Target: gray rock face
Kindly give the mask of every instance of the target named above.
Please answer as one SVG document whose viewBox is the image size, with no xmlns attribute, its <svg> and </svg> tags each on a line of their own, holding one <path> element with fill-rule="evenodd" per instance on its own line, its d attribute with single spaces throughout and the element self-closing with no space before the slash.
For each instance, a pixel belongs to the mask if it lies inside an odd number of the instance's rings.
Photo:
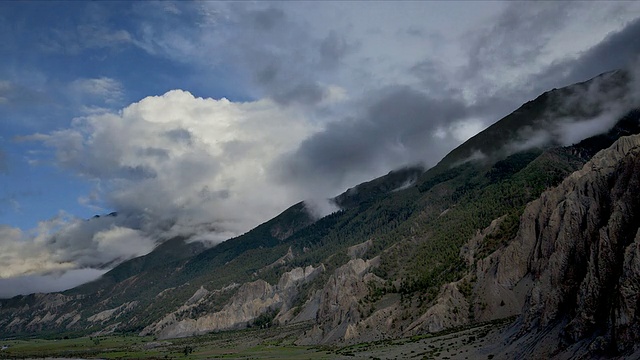
<svg viewBox="0 0 640 360">
<path fill-rule="evenodd" d="M 300 344 L 307 344 L 330 343 L 357 337 L 361 333 L 357 329 L 358 323 L 364 318 L 359 305 L 359 300 L 365 297 L 369 291 L 367 284 L 372 281 L 381 282 L 374 274 L 368 272 L 369 269 L 376 266 L 380 259 L 376 258 L 366 261 L 359 258 L 351 260 L 346 264 L 338 268 L 330 277 L 321 291 L 315 293 L 315 299 L 311 299 L 308 304 L 317 308 L 316 317 L 316 325 L 309 333 L 297 342 Z"/>
<path fill-rule="evenodd" d="M 276 310 L 282 314 L 287 313 L 298 290 L 298 286 L 312 279 L 324 270 L 323 266 L 315 267 L 309 266 L 305 268 L 296 268 L 282 275 L 277 285 L 271 285 L 263 280 L 246 283 L 238 287 L 236 292 L 225 306 L 219 311 L 196 317 L 189 317 L 183 318 L 182 314 L 188 313 L 193 308 L 209 300 L 209 293 L 213 298 L 220 292 L 233 290 L 238 286 L 234 284 L 226 288 L 210 292 L 203 288 L 199 289 L 184 305 L 174 312 L 169 314 L 159 321 L 147 327 L 142 331 L 141 335 L 155 334 L 161 339 L 184 337 L 215 331 L 237 329 L 245 326 L 266 312 Z"/>
<path fill-rule="evenodd" d="M 104 322 L 111 319 L 116 318 L 121 315 L 129 311 L 136 306 L 137 306 L 138 302 L 134 301 L 132 302 L 127 302 L 120 306 L 115 308 L 102 311 L 87 318 L 87 320 L 93 323 Z"/>
<path fill-rule="evenodd" d="M 621 138 L 611 147 L 597 154 L 580 170 L 567 177 L 558 187 L 548 190 L 524 209 L 517 235 L 506 246 L 485 257 L 482 246 L 486 236 L 496 231 L 503 218 L 499 218 L 467 242 L 460 253 L 471 269 L 463 279 L 442 286 L 435 300 L 423 306 L 403 301 L 399 293 L 386 293 L 371 301 L 371 288 L 396 286 L 390 280 L 388 284 L 369 271 L 378 265 L 378 257 L 367 261 L 360 259 L 373 244 L 373 240 L 349 247 L 346 252 L 351 260 L 314 284 L 305 299 L 298 299 L 302 285 L 311 281 L 326 270 L 323 265 L 296 268 L 283 274 L 275 285 L 259 280 L 211 291 L 201 287 L 178 309 L 144 329 L 142 334 L 154 334 L 161 338 L 182 337 L 214 331 L 243 328 L 265 314 L 274 315 L 274 321 L 281 324 L 313 321 L 313 328 L 298 339 L 298 344 L 313 344 L 367 341 L 439 331 L 472 323 L 520 315 L 510 334 L 509 356 L 544 358 L 566 354 L 629 354 L 640 350 L 640 258 L 640 135 Z M 25 297 L 24 306 L 14 312 L 12 317 L 0 318 L 0 326 L 10 329 L 36 331 L 50 324 L 70 329 L 77 324 L 99 325 L 113 320 L 139 306 L 135 301 L 87 312 L 62 310 L 64 304 L 72 304 L 81 298 L 57 294 L 36 294 Z M 285 255 L 263 269 L 285 266 L 294 258 L 290 247 Z M 170 295 L 172 288 L 158 293 L 157 299 Z M 123 281 L 120 286 L 131 286 L 136 280 Z M 305 304 L 298 308 L 293 305 L 305 300 Z"/>
<path fill-rule="evenodd" d="M 30 305 L 25 302 L 25 305 L 12 312 L 11 316 L 0 317 L 0 326 L 16 332 L 23 331 L 38 331 L 44 327 L 52 325 L 59 326 L 65 324 L 67 328 L 80 320 L 80 316 L 76 311 L 64 312 L 60 310 L 65 304 L 78 300 L 78 298 L 57 293 L 51 294 L 46 294 L 39 293 L 28 295 Z"/>
<path fill-rule="evenodd" d="M 606 355 L 632 352 L 640 339 L 639 316 L 638 311 L 640 295 L 640 190 L 640 135 L 621 138 L 609 148 L 598 153 L 580 170 L 572 174 L 556 188 L 548 190 L 537 200 L 529 204 L 525 209 L 517 236 L 506 248 L 483 260 L 485 277 L 513 293 L 525 282 L 529 287 L 518 325 L 520 342 L 551 343 L 555 345 L 544 347 L 544 356 L 557 355 L 570 347 L 574 353 L 581 351 L 591 353 L 599 351 Z M 538 333 L 557 334 L 556 338 L 530 335 Z M 531 345 L 527 351 L 542 351 L 540 345 Z"/>
<path fill-rule="evenodd" d="M 535 282 L 524 309 L 524 328 L 540 327 L 544 328 L 560 321 L 567 322 L 563 332 L 567 341 L 574 342 L 598 335 L 598 347 L 602 350 L 628 350 L 639 339 L 637 310 L 639 296 L 638 257 L 640 214 L 640 135 L 621 138 L 610 148 L 599 153 L 579 171 L 575 172 L 556 189 L 546 192 L 538 201 L 527 208 L 519 237 L 528 241 L 527 269 Z"/>
<path fill-rule="evenodd" d="M 460 255 L 476 268 L 463 280 L 443 286 L 437 298 L 427 310 L 403 331 L 404 335 L 437 331 L 478 321 L 486 321 L 521 314 L 522 333 L 562 323 L 566 325 L 560 333 L 570 343 L 593 336 L 597 330 L 608 329 L 606 335 L 598 341 L 600 347 L 614 346 L 624 351 L 638 338 L 636 309 L 638 296 L 637 232 L 640 221 L 640 168 L 640 136 L 622 138 L 610 148 L 598 154 L 580 170 L 568 177 L 561 185 L 544 193 L 541 198 L 529 204 L 522 215 L 518 233 L 508 246 L 482 259 L 476 259 L 475 251 L 485 236 L 497 229 L 500 219 L 471 239 Z M 306 340 L 312 344 L 359 338 L 368 331 L 364 327 L 377 328 L 394 315 L 390 314 L 384 319 L 364 314 L 357 302 L 367 294 L 367 282 L 375 279 L 366 271 L 370 265 L 359 259 L 354 259 L 334 273 L 318 296 L 317 325 Z M 465 282 L 474 284 L 470 295 L 464 295 L 460 289 Z"/>
<path fill-rule="evenodd" d="M 459 290 L 456 283 L 450 283 L 443 286 L 434 304 L 419 318 L 409 326 L 409 330 L 405 334 L 412 335 L 428 332 L 438 332 L 443 330 L 449 328 L 465 325 L 469 323 L 469 305 L 467 300 Z"/>
<path fill-rule="evenodd" d="M 543 358 L 552 357 L 560 358 L 599 353 L 607 356 L 628 354 L 640 351 L 637 344 L 640 338 L 640 135 L 621 138 L 609 148 L 598 153 L 580 170 L 573 173 L 557 187 L 546 191 L 539 199 L 529 204 L 523 213 L 517 235 L 507 246 L 482 259 L 474 259 L 474 252 L 486 234 L 496 227 L 496 222 L 468 242 L 461 252 L 464 259 L 477 268 L 465 278 L 475 280 L 471 297 L 474 320 L 450 316 L 455 308 L 463 308 L 470 299 L 461 296 L 459 290 L 462 281 L 445 285 L 433 305 L 411 327 L 423 331 L 436 331 L 474 321 L 485 321 L 521 314 L 513 329 L 515 336 L 511 337 L 508 357 L 518 356 Z"/>
<path fill-rule="evenodd" d="M 477 232 L 460 250 L 460 255 L 471 269 L 467 275 L 458 281 L 446 284 L 442 286 L 436 298 L 422 315 L 410 324 L 403 335 L 410 336 L 428 332 L 436 332 L 477 322 L 484 322 L 513 316 L 521 313 L 530 282 L 526 276 L 526 260 L 521 263 L 522 245 L 513 241 L 509 247 L 500 249 L 485 257 L 479 256 L 478 252 L 487 235 L 497 231 L 504 217 L 493 220 L 487 228 Z"/>
</svg>

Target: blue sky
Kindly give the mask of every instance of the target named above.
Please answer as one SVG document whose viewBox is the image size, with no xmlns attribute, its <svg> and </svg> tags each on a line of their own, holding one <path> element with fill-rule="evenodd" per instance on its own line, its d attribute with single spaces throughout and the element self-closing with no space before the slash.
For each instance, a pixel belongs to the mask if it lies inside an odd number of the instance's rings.
<svg viewBox="0 0 640 360">
<path fill-rule="evenodd" d="M 146 96 L 160 95 L 174 88 L 187 89 L 196 96 L 225 97 L 234 100 L 246 100 L 251 98 L 236 87 L 228 69 L 212 69 L 203 78 L 198 75 L 199 70 L 186 64 L 153 55 L 126 40 L 128 31 L 135 31 L 136 18 L 142 17 L 133 8 L 144 5 L 115 2 L 107 4 L 68 2 L 10 2 L 2 4 L 3 34 L 3 65 L 0 71 L 0 78 L 12 87 L 7 91 L 8 102 L 3 105 L 0 145 L 4 155 L 0 218 L 0 222 L 27 230 L 36 226 L 38 221 L 50 218 L 62 209 L 80 217 L 92 217 L 98 210 L 78 203 L 78 198 L 90 191 L 92 184 L 73 173 L 49 163 L 30 165 L 28 160 L 36 160 L 30 153 L 52 151 L 37 143 L 18 141 L 19 137 L 36 133 L 46 133 L 67 127 L 72 118 L 86 114 L 84 107 L 99 107 L 115 111 Z M 75 82 L 90 79 L 112 79 L 114 84 L 95 94 L 82 94 L 72 89 Z M 210 82 L 207 78 L 217 79 Z"/>
<path fill-rule="evenodd" d="M 93 278 L 108 264 L 148 252 L 158 243 L 180 233 L 213 244 L 246 231 L 302 199 L 320 215 L 335 210 L 326 199 L 362 182 L 407 164 L 433 165 L 455 146 L 544 91 L 588 79 L 603 72 L 627 66 L 637 60 L 640 10 L 636 2 L 272 2 L 26 2 L 0 2 L 0 242 L 2 279 L 25 280 L 20 292 L 37 291 L 44 277 L 53 276 L 62 288 Z M 117 218 L 85 219 L 117 211 Z M 59 276 L 73 270 L 73 276 Z"/>
</svg>

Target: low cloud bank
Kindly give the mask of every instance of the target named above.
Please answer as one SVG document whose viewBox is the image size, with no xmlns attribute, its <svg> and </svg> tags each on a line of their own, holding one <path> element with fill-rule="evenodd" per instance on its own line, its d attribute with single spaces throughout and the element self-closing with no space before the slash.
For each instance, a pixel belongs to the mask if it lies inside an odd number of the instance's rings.
<svg viewBox="0 0 640 360">
<path fill-rule="evenodd" d="M 511 153 L 552 144 L 566 146 L 575 144 L 585 139 L 608 131 L 623 117 L 635 109 L 640 109 L 640 72 L 638 68 L 639 63 L 623 70 L 607 73 L 596 78 L 587 85 L 575 85 L 573 94 L 563 94 L 553 108 L 545 114 L 535 129 L 526 128 L 517 135 L 519 139 L 507 145 L 505 151 Z"/>
<path fill-rule="evenodd" d="M 63 291 L 96 279 L 105 273 L 107 270 L 89 269 L 73 269 L 57 275 L 29 275 L 10 278 L 0 278 L 0 298 L 10 298 L 17 295 L 25 295 L 38 292 L 42 293 Z"/>
</svg>

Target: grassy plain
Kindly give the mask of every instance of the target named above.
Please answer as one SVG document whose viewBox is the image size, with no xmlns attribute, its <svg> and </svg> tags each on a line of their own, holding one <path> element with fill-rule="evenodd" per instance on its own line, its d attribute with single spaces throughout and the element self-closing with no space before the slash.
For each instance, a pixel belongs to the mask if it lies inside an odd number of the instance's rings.
<svg viewBox="0 0 640 360">
<path fill-rule="evenodd" d="M 92 337 L 49 339 L 8 339 L 0 340 L 0 346 L 9 346 L 0 352 L 0 359 L 169 359 L 335 359 L 337 354 L 328 348 L 308 346 L 297 346 L 293 344 L 295 334 L 299 334 L 300 327 L 279 327 L 264 330 L 252 329 L 216 333 L 179 339 L 159 340 L 152 337 L 141 337 L 133 334 L 127 335 L 112 335 Z"/>
<path fill-rule="evenodd" d="M 0 359 L 311 359 L 460 359 L 491 358 L 491 346 L 499 342 L 500 332 L 510 322 L 506 320 L 473 327 L 400 339 L 386 340 L 350 345 L 318 346 L 299 346 L 294 344 L 294 339 L 306 328 L 299 326 L 284 326 L 261 330 L 253 329 L 216 333 L 180 339 L 158 340 L 151 337 L 141 337 L 134 335 L 115 335 L 66 339 L 8 339 L 0 340 L 0 346 L 7 345 L 7 349 L 0 351 Z"/>
</svg>

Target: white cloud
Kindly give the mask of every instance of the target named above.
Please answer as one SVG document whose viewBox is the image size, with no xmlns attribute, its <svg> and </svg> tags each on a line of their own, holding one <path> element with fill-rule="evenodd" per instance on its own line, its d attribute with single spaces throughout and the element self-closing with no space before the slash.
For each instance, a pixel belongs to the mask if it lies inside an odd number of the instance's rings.
<svg viewBox="0 0 640 360">
<path fill-rule="evenodd" d="M 48 292 L 63 291 L 96 279 L 107 271 L 106 270 L 92 269 L 73 269 L 60 274 L 42 275 L 29 275 L 10 278 L 0 278 L 0 298 L 9 298 L 18 295 L 25 295 L 37 292 Z"/>
<path fill-rule="evenodd" d="M 128 259 L 132 257 L 146 254 L 154 248 L 155 244 L 153 240 L 143 235 L 139 231 L 124 227 L 113 225 L 109 228 L 98 232 L 93 235 L 93 242 L 97 244 L 96 249 L 102 257 L 116 259 Z"/>
<path fill-rule="evenodd" d="M 7 226 L 0 226 L 0 279 L 29 275 L 39 275 L 65 272 L 69 270 L 83 268 L 99 268 L 145 254 L 152 250 L 156 244 L 154 240 L 137 230 L 116 225 L 119 223 L 131 223 L 131 219 L 108 216 L 84 220 L 75 218 L 65 213 L 59 215 L 46 221 L 41 221 L 36 228 L 28 232 Z"/>
<path fill-rule="evenodd" d="M 178 234 L 193 236 L 192 240 L 216 243 L 247 231 L 309 195 L 273 180 L 267 172 L 282 155 L 296 149 L 301 141 L 317 129 L 296 110 L 283 108 L 268 100 L 240 103 L 234 103 L 226 99 L 197 98 L 185 91 L 175 90 L 160 96 L 148 97 L 117 112 L 98 113 L 74 119 L 69 129 L 28 136 L 23 139 L 40 142 L 54 150 L 55 163 L 86 178 L 96 185 L 80 202 L 95 207 L 101 206 L 118 210 L 118 216 L 105 216 L 84 220 L 62 213 L 52 219 L 40 222 L 37 228 L 27 233 L 7 226 L 0 229 L 0 278 L 43 274 L 86 268 L 101 268 L 151 251 L 157 243 Z M 328 211 L 325 205 L 320 211 Z"/>
<path fill-rule="evenodd" d="M 453 138 L 461 143 L 467 140 L 482 131 L 486 126 L 485 122 L 479 119 L 468 119 L 451 124 L 449 128 L 451 134 Z"/>
<path fill-rule="evenodd" d="M 330 199 L 316 198 L 306 199 L 304 203 L 305 208 L 310 215 L 317 219 L 318 219 L 338 211 L 341 209 Z"/>
<path fill-rule="evenodd" d="M 54 261 L 51 255 L 46 247 L 38 245 L 34 239 L 30 239 L 19 229 L 6 226 L 0 226 L 0 278 L 4 278 L 11 277 L 23 274 L 44 273 L 54 271 L 64 270 L 74 267 L 70 263 Z"/>
<path fill-rule="evenodd" d="M 107 104 L 116 104 L 122 100 L 124 92 L 123 85 L 117 80 L 107 77 L 101 77 L 97 78 L 83 78 L 74 80 L 70 85 L 71 93 L 84 102 L 97 102 Z M 89 112 L 95 112 L 98 107 L 85 105 Z"/>
<path fill-rule="evenodd" d="M 90 78 L 79 78 L 65 88 L 84 116 L 74 120 L 68 128 L 26 137 L 54 149 L 56 164 L 93 182 L 95 189 L 78 201 L 95 209 L 117 209 L 121 216 L 84 221 L 63 215 L 42 223 L 32 234 L 5 228 L 6 236 L 0 243 L 0 277 L 98 266 L 150 251 L 158 237 L 197 233 L 192 239 L 216 243 L 243 232 L 305 198 L 321 199 L 404 164 L 433 164 L 448 151 L 515 107 L 566 78 L 554 75 L 552 81 L 537 81 L 548 67 L 574 59 L 638 14 L 636 4 L 596 6 L 587 3 L 555 4 L 457 3 L 443 2 L 407 3 L 374 3 L 364 7 L 356 3 L 167 3 L 143 2 L 126 8 L 133 20 L 126 30 L 111 27 L 127 25 L 98 18 L 52 32 L 41 41 L 66 56 L 86 55 L 86 50 L 108 50 L 99 53 L 121 72 L 119 51 L 132 45 L 152 56 L 177 63 L 202 83 L 217 81 L 221 72 L 233 74 L 212 88 L 241 96 L 273 99 L 242 103 L 196 97 L 180 89 L 145 99 L 121 109 L 126 89 L 118 80 L 93 72 Z M 0 105 L 19 103 L 31 105 L 39 93 L 6 81 L 0 81 Z M 601 128 L 602 120 L 578 123 L 565 118 L 564 130 L 582 136 Z M 559 135 L 554 133 L 535 134 L 520 146 L 529 147 Z M 376 92 L 404 85 L 408 91 L 376 99 Z M 323 201 L 306 202 L 322 215 L 335 210 Z M 137 89 L 156 93 L 153 82 Z M 41 154 L 28 161 L 47 164 Z M 36 72 L 24 71 L 20 81 Z M 296 162 L 293 171 L 281 171 Z"/>
<path fill-rule="evenodd" d="M 509 154 L 531 149 L 538 148 L 545 146 L 552 142 L 553 136 L 550 132 L 546 130 L 542 130 L 534 131 L 528 128 L 520 132 L 520 138 L 524 140 L 520 141 L 517 141 L 507 145 L 505 148 L 506 153 Z"/>
<path fill-rule="evenodd" d="M 538 125 L 535 130 L 528 126 L 518 133 L 519 140 L 513 142 L 505 147 L 507 153 L 520 151 L 552 144 L 567 146 L 575 144 L 584 139 L 607 132 L 625 115 L 632 109 L 637 109 L 640 105 L 640 73 L 637 66 L 632 66 L 624 72 L 612 72 L 604 74 L 590 81 L 587 87 L 583 84 L 573 86 L 570 94 L 565 92 L 553 108 L 549 109 L 542 117 L 543 126 Z M 626 86 L 620 86 L 624 80 Z M 549 96 L 557 96 L 557 93 L 553 93 Z M 637 60 L 635 64 L 640 64 Z"/>
<path fill-rule="evenodd" d="M 120 212 L 144 218 L 139 229 L 147 234 L 160 231 L 166 237 L 179 233 L 202 232 L 209 239 L 224 240 L 211 234 L 237 235 L 268 219 L 295 202 L 305 199 L 306 193 L 292 191 L 268 177 L 267 171 L 280 156 L 296 148 L 316 128 L 295 110 L 282 108 L 268 100 L 240 103 L 233 103 L 224 98 L 219 100 L 198 98 L 185 91 L 175 90 L 160 96 L 148 97 L 115 113 L 97 114 L 75 119 L 71 128 L 47 134 L 37 134 L 27 138 L 42 142 L 55 150 L 55 159 L 58 164 L 100 184 L 90 195 L 95 199 L 103 199 L 107 206 Z M 119 248 L 120 233 L 111 228 L 109 243 L 115 240 Z M 93 239 L 102 244 L 101 237 L 96 234 Z"/>
</svg>

